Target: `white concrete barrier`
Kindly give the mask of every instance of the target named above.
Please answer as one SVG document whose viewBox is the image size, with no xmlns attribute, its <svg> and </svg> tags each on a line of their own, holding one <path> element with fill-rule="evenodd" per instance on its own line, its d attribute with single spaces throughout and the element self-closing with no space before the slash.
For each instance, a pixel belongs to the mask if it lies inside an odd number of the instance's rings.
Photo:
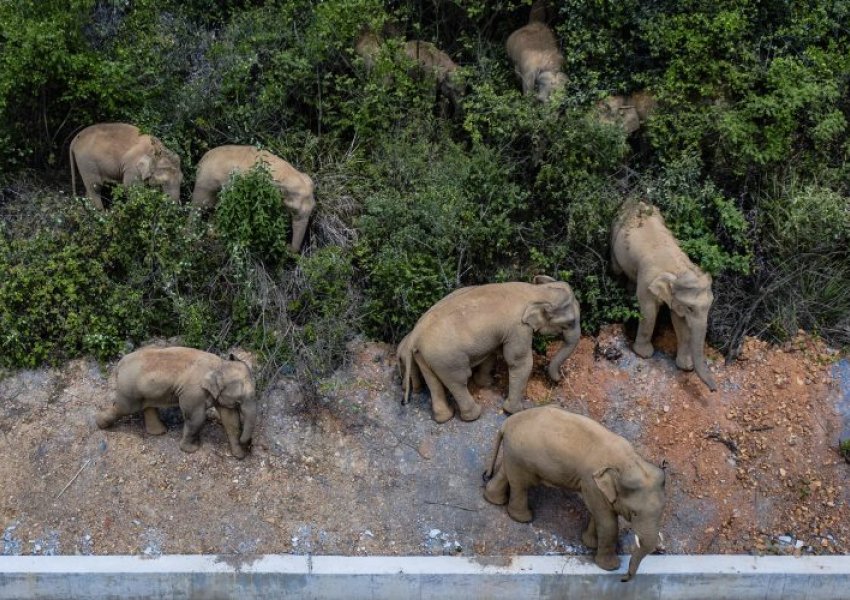
<svg viewBox="0 0 850 600">
<path fill-rule="evenodd" d="M 631 599 L 781 599 L 850 599 L 850 556 L 766 557 L 718 555 L 692 556 L 649 556 L 644 560 L 637 576 L 627 584 L 619 581 L 627 563 L 624 556 L 618 573 L 601 572 L 588 557 L 545 556 L 487 557 L 365 557 L 274 555 L 251 557 L 183 555 L 168 555 L 155 558 L 132 556 L 22 556 L 0 557 L 0 599 L 154 599 L 166 598 L 199 600 L 227 598 L 252 599 L 268 598 L 355 599 L 459 598 L 466 599 L 548 599 L 581 598 L 626 600 Z"/>
</svg>

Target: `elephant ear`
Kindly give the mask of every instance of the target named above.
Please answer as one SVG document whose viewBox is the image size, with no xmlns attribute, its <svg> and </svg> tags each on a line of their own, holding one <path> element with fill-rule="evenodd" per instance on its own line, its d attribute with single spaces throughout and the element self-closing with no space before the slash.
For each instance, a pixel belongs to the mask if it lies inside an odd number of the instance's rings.
<svg viewBox="0 0 850 600">
<path fill-rule="evenodd" d="M 217 402 L 225 386 L 223 375 L 219 369 L 213 369 L 204 376 L 200 384 L 202 388 L 212 396 L 213 400 Z"/>
<path fill-rule="evenodd" d="M 669 306 L 671 305 L 672 299 L 672 285 L 676 278 L 675 274 L 668 272 L 664 272 L 657 276 L 654 280 L 649 283 L 648 288 L 650 292 L 657 298 Z"/>
<path fill-rule="evenodd" d="M 532 302 L 527 305 L 522 316 L 522 323 L 529 325 L 535 332 L 539 331 L 548 321 L 553 307 L 550 303 L 544 302 Z"/>
<path fill-rule="evenodd" d="M 536 275 L 533 280 L 534 285 L 539 285 L 549 283 L 553 283 L 557 281 L 557 280 L 549 276 L 545 275 Z"/>
<path fill-rule="evenodd" d="M 154 158 L 149 154 L 144 154 L 138 161 L 136 165 L 140 180 L 145 181 L 149 179 L 153 172 L 153 166 Z"/>
<path fill-rule="evenodd" d="M 604 467 L 593 473 L 593 478 L 596 484 L 599 489 L 610 503 L 615 502 L 618 496 L 617 485 L 620 475 L 618 470 L 613 467 Z"/>
</svg>

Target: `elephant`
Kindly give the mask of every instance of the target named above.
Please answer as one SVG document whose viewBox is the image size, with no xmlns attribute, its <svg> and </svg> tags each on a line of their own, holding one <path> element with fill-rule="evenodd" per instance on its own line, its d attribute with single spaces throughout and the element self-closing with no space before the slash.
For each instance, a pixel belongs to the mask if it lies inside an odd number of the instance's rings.
<svg viewBox="0 0 850 600">
<path fill-rule="evenodd" d="M 629 135 L 640 129 L 657 105 L 654 95 L 650 91 L 642 90 L 628 96 L 618 95 L 608 96 L 596 104 L 596 113 L 599 121 L 608 124 L 617 124 Z"/>
<path fill-rule="evenodd" d="M 315 207 L 314 184 L 309 176 L 295 169 L 291 164 L 267 151 L 244 145 L 224 145 L 212 149 L 204 154 L 197 166 L 196 180 L 192 196 L 192 205 L 205 210 L 216 204 L 218 192 L 227 181 L 232 173 L 250 170 L 257 162 L 261 161 L 267 164 L 274 183 L 281 193 L 284 205 L 292 214 L 292 238 L 290 247 L 295 252 L 299 251 L 305 237 L 310 217 Z"/>
<path fill-rule="evenodd" d="M 547 367 L 549 376 L 554 381 L 561 380 L 560 367 L 576 348 L 580 338 L 580 314 L 579 305 L 569 285 L 545 276 L 536 276 L 533 284 L 518 282 L 497 283 L 457 289 L 430 308 L 419 320 L 399 346 L 398 355 L 404 393 L 402 403 L 409 401 L 409 392 L 424 380 L 430 390 L 434 420 L 441 423 L 453 418 L 454 412 L 447 402 L 445 387 L 452 394 L 460 410 L 460 418 L 469 422 L 480 417 L 481 408 L 473 399 L 468 389 L 468 381 L 475 371 L 476 383 L 483 386 L 492 385 L 491 373 L 497 352 L 501 352 L 509 368 L 509 393 L 502 407 L 505 412 L 514 413 L 522 410 L 521 400 L 533 365 L 532 342 L 533 334 L 562 335 L 565 343 Z"/>
<path fill-rule="evenodd" d="M 547 102 L 554 91 L 566 85 L 567 77 L 561 70 L 563 58 L 552 30 L 544 22 L 533 21 L 511 33 L 506 42 L 507 52 L 514 64 L 516 73 L 520 78 L 524 95 L 532 93 L 537 89 L 536 98 L 542 102 Z"/>
<path fill-rule="evenodd" d="M 140 182 L 160 188 L 173 200 L 178 203 L 182 181 L 181 162 L 179 156 L 165 147 L 158 138 L 142 133 L 136 126 L 123 123 L 99 123 L 85 128 L 76 135 L 70 144 L 69 153 L 73 196 L 76 196 L 76 171 L 78 169 L 86 190 L 86 194 L 97 208 L 103 209 L 101 191 L 105 182 L 128 184 Z"/>
<path fill-rule="evenodd" d="M 626 582 L 634 576 L 642 559 L 653 551 L 661 542 L 660 524 L 664 503 L 665 472 L 639 456 L 629 442 L 592 419 L 551 405 L 532 408 L 507 418 L 498 432 L 488 469 L 484 473 L 486 484 L 484 498 L 489 502 L 498 505 L 508 504 L 507 512 L 513 520 L 524 523 L 532 520 L 533 514 L 528 505 L 528 488 L 541 484 L 579 492 L 590 511 L 590 519 L 581 540 L 588 548 L 596 548 L 595 563 L 603 569 L 612 570 L 619 568 L 620 562 L 615 552 L 618 533 L 618 515 L 630 522 L 635 532 L 636 551 L 631 556 L 627 574 L 621 579 Z M 497 467 L 497 457 L 501 446 L 502 458 Z"/>
<path fill-rule="evenodd" d="M 454 109 L 459 110 L 462 97 L 465 92 L 465 85 L 460 75 L 458 66 L 449 55 L 430 42 L 418 40 L 408 40 L 403 47 L 403 54 L 416 64 L 416 68 L 421 72 L 433 74 L 436 81 L 439 92 L 448 99 Z M 367 30 L 360 34 L 355 42 L 355 51 L 362 59 L 367 71 L 371 72 L 375 65 L 382 43 L 381 38 L 373 32 Z"/>
<path fill-rule="evenodd" d="M 96 418 L 97 426 L 101 429 L 109 428 L 119 417 L 143 411 L 146 431 L 153 436 L 165 433 L 166 429 L 159 416 L 157 408 L 179 405 L 184 417 L 184 428 L 180 448 L 189 454 L 199 449 L 199 433 L 205 421 L 207 408 L 215 407 L 226 432 L 232 454 L 239 460 L 247 456 L 243 446 L 250 442 L 256 422 L 257 413 L 254 378 L 248 365 L 231 355 L 227 361 L 208 352 L 186 347 L 146 347 L 126 355 L 118 363 L 116 369 L 116 396 L 111 408 L 99 412 Z"/>
<path fill-rule="evenodd" d="M 662 303 L 669 306 L 677 341 L 676 365 L 683 370 L 694 370 L 712 392 L 718 388 L 705 362 L 704 349 L 708 315 L 713 299 L 711 276 L 705 273 L 691 262 L 667 227 L 658 209 L 643 202 L 626 202 L 613 224 L 611 234 L 611 253 L 612 269 L 615 274 L 623 274 L 635 284 L 641 317 L 633 348 L 636 354 L 644 358 L 650 358 L 654 351 L 651 339 L 658 311 Z"/>
</svg>

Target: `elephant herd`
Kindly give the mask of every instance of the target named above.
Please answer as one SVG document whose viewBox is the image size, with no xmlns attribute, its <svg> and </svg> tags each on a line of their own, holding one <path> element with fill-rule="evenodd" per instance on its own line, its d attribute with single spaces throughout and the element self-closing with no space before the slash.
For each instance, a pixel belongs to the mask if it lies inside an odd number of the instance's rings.
<svg viewBox="0 0 850 600">
<path fill-rule="evenodd" d="M 478 419 L 482 410 L 468 390 L 470 378 L 479 386 L 490 386 L 496 360 L 501 357 L 508 367 L 508 394 L 501 408 L 510 415 L 499 428 L 486 476 L 485 500 L 506 505 L 509 516 L 520 523 L 532 520 L 526 491 L 533 485 L 546 484 L 580 492 L 592 516 L 581 540 L 596 551 L 596 564 L 610 571 L 620 566 L 615 551 L 619 515 L 631 522 L 638 547 L 631 558 L 624 582 L 634 575 L 643 557 L 661 543 L 659 528 L 664 501 L 664 471 L 640 457 L 629 442 L 591 419 L 550 405 L 523 410 L 522 401 L 533 364 L 532 340 L 535 333 L 562 337 L 564 343 L 547 367 L 550 379 L 561 380 L 561 368 L 580 340 L 580 307 L 570 285 L 539 274 L 532 282 L 493 283 L 456 289 L 425 312 L 397 348 L 403 403 L 427 386 L 435 422 L 444 423 L 457 413 L 464 422 Z M 194 453 L 208 408 L 216 407 L 234 457 L 244 458 L 257 421 L 256 387 L 250 367 L 232 355 L 226 359 L 195 349 L 146 347 L 124 356 L 115 367 L 115 397 L 111 407 L 97 414 L 97 427 L 106 428 L 123 416 L 142 411 L 148 434 L 165 433 L 157 408 L 179 405 L 185 419 L 180 449 Z M 627 201 L 611 226 L 610 250 L 613 272 L 625 275 L 635 286 L 641 317 L 633 350 L 644 359 L 653 355 L 651 339 L 659 306 L 668 305 L 677 339 L 676 366 L 694 371 L 712 392 L 718 387 L 705 362 L 704 347 L 708 312 L 713 300 L 711 278 L 688 259 L 656 208 L 640 201 Z M 141 183 L 157 186 L 177 202 L 182 181 L 180 158 L 157 139 L 128 124 L 104 123 L 84 128 L 70 145 L 72 185 L 76 196 L 76 169 L 94 206 L 102 208 L 101 193 L 104 183 Z M 313 180 L 281 158 L 250 146 L 226 145 L 211 149 L 199 161 L 191 204 L 208 210 L 230 175 L 264 161 L 285 205 L 293 215 L 292 250 L 300 250 L 315 203 Z M 556 39 L 536 10 L 528 24 L 509 35 L 506 46 L 525 94 L 532 94 L 545 103 L 566 81 Z M 441 92 L 455 104 L 463 91 L 453 59 L 429 42 L 410 40 L 403 52 L 421 68 L 432 71 Z M 620 124 L 629 134 L 638 128 L 655 105 L 650 94 L 638 92 L 629 97 L 612 96 L 596 105 L 599 120 Z M 354 44 L 367 69 L 372 69 L 383 42 L 377 35 L 365 31 Z"/>
</svg>

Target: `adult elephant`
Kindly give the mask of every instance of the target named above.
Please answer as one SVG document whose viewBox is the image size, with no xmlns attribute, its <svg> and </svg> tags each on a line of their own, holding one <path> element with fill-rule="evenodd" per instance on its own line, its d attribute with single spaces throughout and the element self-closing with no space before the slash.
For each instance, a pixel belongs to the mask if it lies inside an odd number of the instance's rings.
<svg viewBox="0 0 850 600">
<path fill-rule="evenodd" d="M 280 191 L 284 205 L 292 214 L 292 232 L 291 249 L 296 252 L 300 251 L 307 229 L 310 216 L 315 207 L 314 184 L 310 177 L 294 168 L 291 164 L 269 152 L 245 145 L 223 145 L 215 148 L 207 152 L 198 164 L 195 185 L 192 197 L 192 205 L 199 208 L 211 208 L 217 201 L 218 192 L 228 180 L 232 173 L 250 170 L 257 162 L 264 162 L 268 167 L 274 184 Z"/>
<path fill-rule="evenodd" d="M 534 333 L 563 336 L 564 344 L 549 364 L 548 373 L 552 380 L 561 380 L 560 367 L 575 349 L 580 338 L 580 318 L 579 305 L 569 285 L 545 276 L 536 276 L 534 283 L 510 282 L 467 287 L 456 290 L 429 309 L 399 346 L 399 360 L 406 403 L 411 389 L 423 378 L 430 391 L 434 418 L 439 424 L 451 419 L 454 413 L 447 401 L 445 387 L 451 393 L 460 410 L 461 419 L 470 421 L 480 417 L 481 408 L 473 399 L 467 387 L 474 370 L 476 383 L 489 386 L 496 352 L 501 352 L 509 368 L 509 392 L 502 409 L 512 414 L 522 410 L 521 400 L 533 365 L 532 340 Z"/>
<path fill-rule="evenodd" d="M 71 142 L 69 151 L 72 185 L 72 192 L 76 196 L 76 170 L 80 173 L 87 195 L 98 208 L 103 209 L 101 194 L 104 183 L 120 183 L 127 185 L 137 182 L 160 188 L 175 202 L 179 201 L 180 186 L 182 181 L 181 163 L 179 156 L 165 147 L 157 137 L 141 133 L 136 126 L 123 123 L 101 123 L 87 127 L 78 133 Z"/>
<path fill-rule="evenodd" d="M 510 517 L 519 522 L 531 522 L 533 515 L 528 505 L 528 488 L 543 484 L 580 492 L 592 516 L 581 539 L 586 546 L 597 549 L 595 561 L 602 569 L 613 570 L 619 568 L 619 559 L 615 553 L 618 530 L 618 515 L 630 521 L 635 533 L 637 549 L 632 555 L 624 582 L 634 576 L 642 559 L 656 548 L 660 541 L 660 524 L 664 503 L 664 472 L 638 455 L 630 443 L 592 419 L 550 405 L 533 408 L 508 418 L 499 429 L 488 470 L 483 474 L 487 483 L 484 494 L 485 500 L 498 505 L 508 504 L 507 511 Z M 496 467 L 500 445 L 502 449 L 502 460 Z"/>
<path fill-rule="evenodd" d="M 248 365 L 232 356 L 227 360 L 197 349 L 182 347 L 148 347 L 132 352 L 121 359 L 116 367 L 116 395 L 112 407 L 100 412 L 95 419 L 100 429 L 108 428 L 120 417 L 142 411 L 147 433 L 154 435 L 164 434 L 166 429 L 159 416 L 157 408 L 179 405 L 184 417 L 184 429 L 180 447 L 184 452 L 194 452 L 199 448 L 198 435 L 206 419 L 206 408 L 216 406 L 228 438 L 232 454 L 240 459 L 247 455 L 242 445 L 250 442 L 256 422 L 257 413 L 254 378 Z"/>
<path fill-rule="evenodd" d="M 627 202 L 612 225 L 611 240 L 612 270 L 617 274 L 623 273 L 635 283 L 641 317 L 633 349 L 641 357 L 650 358 L 654 351 L 651 339 L 658 311 L 662 303 L 669 306 L 677 340 L 676 364 L 681 369 L 694 370 L 711 391 L 716 391 L 716 383 L 705 362 L 704 349 L 708 315 L 713 299 L 711 277 L 691 262 L 667 227 L 657 208 L 642 202 Z"/>
<path fill-rule="evenodd" d="M 553 32 L 544 22 L 533 21 L 514 31 L 506 40 L 506 50 L 515 67 L 515 72 L 521 78 L 523 93 L 527 95 L 534 93 L 540 102 L 547 102 L 554 91 L 563 88 L 567 82 L 567 77 L 561 70 L 563 59 Z"/>
</svg>

